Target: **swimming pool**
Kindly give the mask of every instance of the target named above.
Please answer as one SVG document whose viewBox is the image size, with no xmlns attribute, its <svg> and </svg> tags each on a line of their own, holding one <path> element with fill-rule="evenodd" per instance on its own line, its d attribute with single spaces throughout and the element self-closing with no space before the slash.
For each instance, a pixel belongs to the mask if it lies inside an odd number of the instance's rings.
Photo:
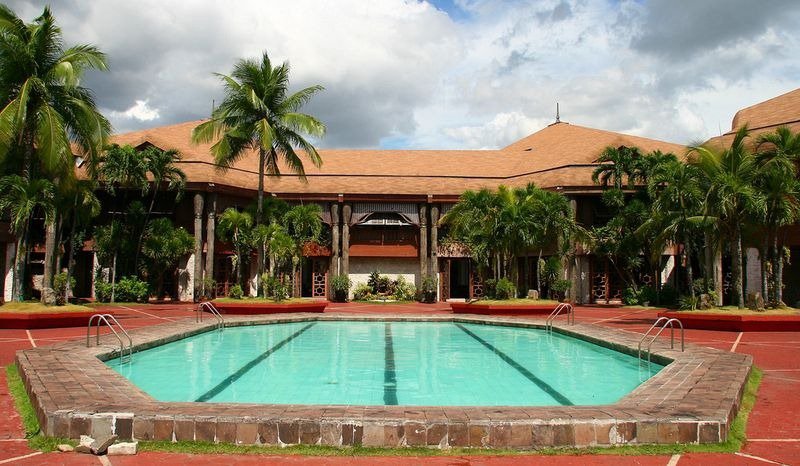
<svg viewBox="0 0 800 466">
<path fill-rule="evenodd" d="M 656 364 L 644 369 L 637 358 L 575 338 L 538 329 L 454 322 L 309 321 L 236 327 L 204 333 L 136 353 L 131 363 L 122 363 L 117 359 L 105 363 L 157 400 L 248 403 L 326 405 L 490 406 L 548 406 L 599 405 L 615 403 L 663 367 Z"/>
</svg>

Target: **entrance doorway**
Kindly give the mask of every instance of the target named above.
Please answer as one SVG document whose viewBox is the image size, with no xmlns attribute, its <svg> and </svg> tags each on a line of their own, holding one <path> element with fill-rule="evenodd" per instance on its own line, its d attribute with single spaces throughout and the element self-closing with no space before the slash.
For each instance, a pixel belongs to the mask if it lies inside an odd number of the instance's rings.
<svg viewBox="0 0 800 466">
<path fill-rule="evenodd" d="M 470 258 L 461 258 L 459 259 L 451 259 L 450 262 L 449 280 L 450 290 L 450 298 L 470 299 Z"/>
</svg>

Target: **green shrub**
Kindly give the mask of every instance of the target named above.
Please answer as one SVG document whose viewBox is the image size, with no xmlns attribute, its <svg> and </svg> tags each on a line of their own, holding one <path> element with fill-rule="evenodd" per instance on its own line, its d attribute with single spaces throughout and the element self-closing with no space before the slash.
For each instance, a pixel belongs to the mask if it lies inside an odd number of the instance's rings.
<svg viewBox="0 0 800 466">
<path fill-rule="evenodd" d="M 367 285 L 370 286 L 372 294 L 377 294 L 379 289 L 379 283 L 380 275 L 379 271 L 375 270 L 370 275 L 367 281 Z"/>
<path fill-rule="evenodd" d="M 213 278 L 209 277 L 204 277 L 201 282 L 203 287 L 202 292 L 203 296 L 214 298 L 215 297 L 216 291 L 216 282 Z"/>
<path fill-rule="evenodd" d="M 675 306 L 678 302 L 678 294 L 677 290 L 673 287 L 669 285 L 664 285 L 661 289 L 659 295 L 659 304 L 665 306 Z"/>
<path fill-rule="evenodd" d="M 115 301 L 122 302 L 134 302 L 145 303 L 148 301 L 149 293 L 149 287 L 147 283 L 135 277 L 124 277 L 118 281 L 115 288 Z"/>
<path fill-rule="evenodd" d="M 491 299 L 495 299 L 496 295 L 496 291 L 497 281 L 496 279 L 488 279 L 484 281 L 484 293 L 486 298 Z"/>
<path fill-rule="evenodd" d="M 379 276 L 377 284 L 377 293 L 384 294 L 393 294 L 394 284 L 391 279 L 387 276 Z"/>
<path fill-rule="evenodd" d="M 689 310 L 693 311 L 697 309 L 697 307 L 700 302 L 699 296 L 692 296 L 684 296 L 680 297 L 679 301 L 679 305 L 680 309 L 685 310 Z"/>
<path fill-rule="evenodd" d="M 332 278 L 330 282 L 332 293 L 332 297 L 333 301 L 340 302 L 346 302 L 348 298 L 349 293 L 352 283 L 349 277 L 345 275 L 337 275 Z"/>
<path fill-rule="evenodd" d="M 290 286 L 277 278 L 269 275 L 268 273 L 264 273 L 261 278 L 262 280 L 264 296 L 278 302 L 282 301 L 288 298 L 290 294 Z"/>
<path fill-rule="evenodd" d="M 100 281 L 95 281 L 95 297 L 98 302 L 110 302 L 111 297 L 112 287 L 111 283 Z"/>
<path fill-rule="evenodd" d="M 407 282 L 403 276 L 399 275 L 396 280 L 394 285 L 394 289 L 393 296 L 395 300 L 400 301 L 405 301 L 414 300 L 416 295 L 416 287 L 412 284 Z"/>
<path fill-rule="evenodd" d="M 427 275 L 423 277 L 421 284 L 421 288 L 419 294 L 419 300 L 425 303 L 432 303 L 436 302 L 437 296 L 437 287 L 438 287 L 436 279 L 433 276 Z"/>
<path fill-rule="evenodd" d="M 495 299 L 502 300 L 506 300 L 511 299 L 516 297 L 516 288 L 514 284 L 508 278 L 503 278 L 497 281 L 495 291 Z"/>
<path fill-rule="evenodd" d="M 61 306 L 65 304 L 67 300 L 67 273 L 62 272 L 57 274 L 53 278 L 53 287 L 55 295 L 56 305 Z M 70 277 L 69 284 L 69 289 L 74 289 L 76 283 L 74 277 Z"/>
<path fill-rule="evenodd" d="M 650 286 L 643 286 L 639 291 L 639 303 L 644 305 L 645 304 L 649 305 L 654 304 L 656 300 L 656 296 L 655 289 Z"/>
<path fill-rule="evenodd" d="M 571 288 L 572 284 L 571 280 L 565 279 L 556 279 L 551 286 L 551 288 L 556 295 L 555 298 L 561 300 L 565 298 L 567 291 Z"/>
<path fill-rule="evenodd" d="M 238 284 L 235 284 L 229 288 L 228 296 L 231 298 L 236 299 L 242 299 L 244 294 L 242 287 Z"/>
<path fill-rule="evenodd" d="M 374 298 L 373 290 L 371 286 L 367 284 L 363 283 L 357 286 L 354 291 L 354 299 L 359 301 L 364 300 L 369 300 Z"/>
<path fill-rule="evenodd" d="M 635 305 L 639 304 L 639 294 L 633 287 L 628 287 L 624 289 L 622 296 L 622 300 L 625 305 Z"/>
</svg>

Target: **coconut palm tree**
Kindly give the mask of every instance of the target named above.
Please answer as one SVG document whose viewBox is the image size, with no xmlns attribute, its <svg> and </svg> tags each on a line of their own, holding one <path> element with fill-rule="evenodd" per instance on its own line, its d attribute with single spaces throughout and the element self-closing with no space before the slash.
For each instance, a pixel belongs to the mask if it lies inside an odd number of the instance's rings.
<svg viewBox="0 0 800 466">
<path fill-rule="evenodd" d="M 55 215 L 55 187 L 49 180 L 41 179 L 28 180 L 19 175 L 9 175 L 0 179 L 0 212 L 9 216 L 11 230 L 16 237 L 16 244 L 14 260 L 14 278 L 12 288 L 12 301 L 23 301 L 23 278 L 25 274 L 26 253 L 22 253 L 26 246 L 32 217 L 35 212 L 43 213 L 46 225 L 52 223 Z"/>
<path fill-rule="evenodd" d="M 231 75 L 219 75 L 224 84 L 226 96 L 221 104 L 212 112 L 211 119 L 194 128 L 192 138 L 195 143 L 213 143 L 211 150 L 217 164 L 224 170 L 240 159 L 254 152 L 258 154 L 258 184 L 256 225 L 261 224 L 265 174 L 276 176 L 281 174 L 281 162 L 291 171 L 305 179 L 305 172 L 302 158 L 296 149 L 300 149 L 315 166 L 321 166 L 322 160 L 315 147 L 307 140 L 305 136 L 320 137 L 326 132 L 324 124 L 311 115 L 300 112 L 301 108 L 311 100 L 316 93 L 324 89 L 320 86 L 311 86 L 289 95 L 289 63 L 285 62 L 274 67 L 266 51 L 260 61 L 244 59 L 237 62 Z M 259 258 L 263 256 L 263 252 L 259 247 Z M 259 276 L 262 264 L 259 259 Z"/>
<path fill-rule="evenodd" d="M 624 187 L 632 188 L 640 173 L 639 166 L 639 161 L 642 157 L 637 147 L 631 147 L 622 146 L 618 147 L 606 147 L 597 160 L 599 164 L 592 173 L 592 179 L 594 183 L 602 184 L 605 187 L 612 183 L 614 188 L 620 190 Z"/>
<path fill-rule="evenodd" d="M 301 292 L 299 284 L 302 276 L 302 259 L 303 247 L 306 243 L 318 240 L 322 232 L 321 209 L 318 204 L 300 204 L 289 209 L 284 215 L 283 220 L 287 233 L 293 240 L 295 244 L 295 250 L 293 256 L 293 276 L 296 278 L 292 281 L 295 284 L 293 294 L 297 297 Z"/>
<path fill-rule="evenodd" d="M 245 255 L 250 249 L 251 240 L 250 236 L 253 223 L 252 217 L 245 212 L 241 212 L 234 208 L 228 208 L 220 215 L 218 223 L 217 232 L 223 240 L 231 242 L 234 248 L 235 254 L 234 266 L 238 284 L 242 285 L 243 281 L 242 270 L 245 260 Z"/>
<path fill-rule="evenodd" d="M 78 228 L 80 226 L 84 227 L 89 225 L 91 219 L 100 214 L 101 210 L 101 204 L 95 193 L 97 183 L 93 180 L 80 180 L 73 184 L 69 192 L 63 195 L 64 202 L 72 202 L 72 207 L 70 211 L 71 217 L 71 221 L 70 230 L 67 241 L 68 256 L 67 261 L 67 290 L 66 297 L 69 298 L 72 292 L 70 285 L 74 269 L 74 259 L 75 251 L 79 244 L 80 239 L 76 237 Z"/>
<path fill-rule="evenodd" d="M 191 252 L 194 246 L 194 237 L 181 227 L 176 228 L 168 218 L 159 218 L 147 224 L 145 240 L 142 246 L 142 254 L 147 260 L 147 269 L 151 278 L 155 280 L 157 297 L 163 297 L 165 274 L 169 271 L 174 272 L 179 260 Z"/>
<path fill-rule="evenodd" d="M 800 216 L 800 197 L 797 178 L 798 174 L 797 165 L 800 160 L 800 133 L 792 133 L 788 127 L 780 127 L 775 132 L 760 135 L 756 144 L 757 156 L 760 167 L 759 187 L 767 200 L 764 222 L 767 233 L 766 242 L 770 251 L 769 255 L 772 265 L 773 280 L 771 301 L 773 306 L 779 306 L 782 302 L 784 258 L 782 252 L 782 237 L 778 234 L 779 228 L 796 222 Z M 766 274 L 762 274 L 762 279 L 766 280 Z"/>
<path fill-rule="evenodd" d="M 764 197 L 755 186 L 758 165 L 756 159 L 747 146 L 745 141 L 748 136 L 748 126 L 743 126 L 736 133 L 730 147 L 722 149 L 712 146 L 692 146 L 689 150 L 689 162 L 697 167 L 708 180 L 709 191 L 706 195 L 705 205 L 709 212 L 708 216 L 717 218 L 720 226 L 731 240 L 733 286 L 738 308 L 744 308 L 742 241 L 742 225 L 746 223 L 753 217 L 761 216 L 767 210 Z"/>
</svg>

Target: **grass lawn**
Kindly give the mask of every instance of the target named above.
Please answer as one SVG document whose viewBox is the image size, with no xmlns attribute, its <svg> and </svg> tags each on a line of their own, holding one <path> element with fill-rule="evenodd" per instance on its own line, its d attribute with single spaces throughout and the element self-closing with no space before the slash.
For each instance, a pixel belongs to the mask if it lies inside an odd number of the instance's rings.
<svg viewBox="0 0 800 466">
<path fill-rule="evenodd" d="M 517 298 L 515 299 L 501 300 L 481 299 L 474 301 L 468 302 L 468 304 L 485 304 L 499 306 L 507 305 L 506 306 L 534 305 L 538 306 L 549 305 L 555 306 L 559 304 L 560 301 L 544 299 L 535 300 L 526 298 Z"/>
<path fill-rule="evenodd" d="M 69 304 L 62 306 L 48 306 L 44 305 L 39 302 L 5 302 L 0 308 L 0 313 L 4 312 L 19 313 L 59 313 L 82 312 L 87 312 L 93 310 L 89 307 L 80 305 Z"/>
<path fill-rule="evenodd" d="M 746 308 L 744 309 L 739 309 L 735 306 L 724 306 L 724 307 L 712 309 L 690 311 L 692 310 L 670 310 L 670 312 L 678 312 L 690 314 L 708 314 L 725 315 L 748 316 L 767 316 L 790 315 L 800 315 L 800 310 L 793 308 L 770 309 L 763 311 L 754 311 Z"/>
<path fill-rule="evenodd" d="M 274 300 L 261 297 L 249 297 L 238 299 L 227 297 L 213 299 L 213 302 L 225 303 L 260 304 L 289 304 L 312 303 L 322 301 L 322 298 L 290 298 L 280 301 L 274 301 Z"/>
</svg>

